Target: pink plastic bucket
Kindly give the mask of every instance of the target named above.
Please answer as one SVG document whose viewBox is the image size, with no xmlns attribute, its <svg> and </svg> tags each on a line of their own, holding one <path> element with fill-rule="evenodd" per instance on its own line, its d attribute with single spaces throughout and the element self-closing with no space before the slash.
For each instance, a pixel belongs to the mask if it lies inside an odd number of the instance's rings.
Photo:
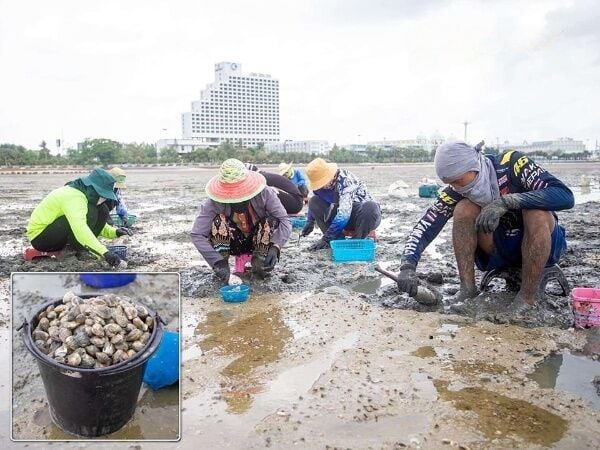
<svg viewBox="0 0 600 450">
<path fill-rule="evenodd" d="M 575 327 L 580 328 L 593 327 L 600 326 L 600 289 L 596 288 L 574 288 L 571 293 L 573 307 L 575 320 Z"/>
<path fill-rule="evenodd" d="M 243 273 L 245 272 L 246 264 L 251 262 L 252 258 L 252 254 L 246 253 L 248 254 L 243 254 L 236 256 L 235 261 L 235 267 L 234 272 L 237 273 Z"/>
</svg>

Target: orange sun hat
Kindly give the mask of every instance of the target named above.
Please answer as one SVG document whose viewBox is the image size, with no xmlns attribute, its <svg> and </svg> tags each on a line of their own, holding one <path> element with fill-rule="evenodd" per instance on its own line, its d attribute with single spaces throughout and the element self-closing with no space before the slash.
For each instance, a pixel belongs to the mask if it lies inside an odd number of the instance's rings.
<svg viewBox="0 0 600 450">
<path fill-rule="evenodd" d="M 205 190 L 208 197 L 212 200 L 221 203 L 239 203 L 251 199 L 260 193 L 266 186 L 266 178 L 261 174 L 247 169 L 242 161 L 232 158 L 223 162 L 220 168 L 219 174 L 213 177 L 207 184 Z"/>
</svg>

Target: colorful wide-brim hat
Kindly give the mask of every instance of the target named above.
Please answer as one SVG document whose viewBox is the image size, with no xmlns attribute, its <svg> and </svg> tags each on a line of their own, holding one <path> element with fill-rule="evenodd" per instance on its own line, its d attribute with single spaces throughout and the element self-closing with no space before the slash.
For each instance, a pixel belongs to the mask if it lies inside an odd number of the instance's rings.
<svg viewBox="0 0 600 450">
<path fill-rule="evenodd" d="M 122 189 L 126 188 L 125 180 L 126 176 L 126 172 L 122 169 L 118 167 L 114 167 L 109 170 L 110 174 L 115 178 L 116 182 L 114 186 L 116 188 Z"/>
<path fill-rule="evenodd" d="M 109 172 L 103 169 L 94 169 L 90 174 L 81 178 L 82 182 L 87 186 L 92 186 L 99 196 L 111 200 L 116 200 L 116 197 L 113 191 L 114 184 L 116 180 Z"/>
<path fill-rule="evenodd" d="M 219 174 L 213 177 L 207 184 L 205 190 L 208 197 L 214 201 L 221 203 L 239 203 L 251 199 L 263 191 L 266 186 L 266 178 L 261 174 L 247 169 L 242 161 L 235 159 L 228 159 L 221 165 Z"/>
<path fill-rule="evenodd" d="M 309 180 L 311 190 L 317 190 L 327 185 L 336 175 L 338 168 L 337 163 L 329 163 L 321 158 L 316 158 L 307 165 L 306 174 Z"/>
</svg>

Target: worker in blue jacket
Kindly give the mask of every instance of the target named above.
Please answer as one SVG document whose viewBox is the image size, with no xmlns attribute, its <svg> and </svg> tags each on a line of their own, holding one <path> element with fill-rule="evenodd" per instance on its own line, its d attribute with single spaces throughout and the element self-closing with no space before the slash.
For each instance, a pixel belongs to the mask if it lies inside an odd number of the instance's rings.
<svg viewBox="0 0 600 450">
<path fill-rule="evenodd" d="M 438 177 L 449 185 L 441 191 L 432 205 L 418 222 L 405 243 L 398 283 L 398 289 L 411 295 L 416 293 L 418 282 L 416 267 L 423 251 L 438 234 L 450 218 L 454 217 L 452 236 L 460 280 L 460 288 L 453 300 L 460 303 L 479 294 L 475 283 L 474 264 L 482 271 L 495 269 L 522 268 L 522 283 L 510 309 L 517 315 L 525 314 L 535 303 L 537 290 L 544 267 L 556 264 L 566 248 L 565 229 L 559 224 L 555 211 L 569 209 L 574 206 L 574 195 L 568 187 L 521 152 L 509 151 L 497 156 L 484 155 L 481 150 L 483 143 L 474 148 L 464 142 L 456 141 L 443 144 L 436 149 L 435 167 Z"/>
<path fill-rule="evenodd" d="M 300 169 L 293 168 L 292 163 L 281 163 L 279 166 L 279 174 L 289 179 L 297 186 L 299 191 L 302 193 L 303 197 L 307 197 L 309 192 L 308 185 L 308 181 L 306 177 Z"/>
</svg>

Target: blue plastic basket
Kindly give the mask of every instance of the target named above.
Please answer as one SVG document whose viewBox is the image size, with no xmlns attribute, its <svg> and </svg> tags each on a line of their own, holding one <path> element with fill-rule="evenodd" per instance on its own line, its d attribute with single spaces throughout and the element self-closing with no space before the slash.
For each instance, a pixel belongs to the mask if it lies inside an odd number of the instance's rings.
<svg viewBox="0 0 600 450">
<path fill-rule="evenodd" d="M 439 187 L 437 184 L 433 183 L 429 183 L 427 184 L 423 184 L 419 186 L 419 197 L 424 198 L 434 198 L 436 197 L 438 193 Z"/>
<path fill-rule="evenodd" d="M 115 226 L 122 226 L 124 225 L 119 215 L 117 214 L 110 214 L 111 218 Z M 125 226 L 131 227 L 136 221 L 138 217 L 134 214 L 129 214 L 127 217 L 127 223 Z"/>
<path fill-rule="evenodd" d="M 374 241 L 370 239 L 348 239 L 344 240 L 334 240 L 329 243 L 332 249 L 332 257 L 335 262 L 366 261 L 373 261 L 375 257 L 375 249 L 376 247 Z"/>
<path fill-rule="evenodd" d="M 307 218 L 303 216 L 289 216 L 289 218 L 291 222 L 292 228 L 302 228 L 306 225 L 307 221 Z"/>
<path fill-rule="evenodd" d="M 220 293 L 222 297 L 225 302 L 231 302 L 235 303 L 239 302 L 243 302 L 247 300 L 249 295 L 249 286 L 244 284 L 239 285 L 231 285 L 225 286 L 220 289 Z"/>
<path fill-rule="evenodd" d="M 107 246 L 107 248 L 110 252 L 114 253 L 122 259 L 125 260 L 127 259 L 127 246 L 121 245 L 115 245 L 111 246 Z"/>
<path fill-rule="evenodd" d="M 137 274 L 125 273 L 111 273 L 109 274 L 95 273 L 80 274 L 80 280 L 89 286 L 96 288 L 110 288 L 123 286 L 135 280 Z"/>
</svg>

